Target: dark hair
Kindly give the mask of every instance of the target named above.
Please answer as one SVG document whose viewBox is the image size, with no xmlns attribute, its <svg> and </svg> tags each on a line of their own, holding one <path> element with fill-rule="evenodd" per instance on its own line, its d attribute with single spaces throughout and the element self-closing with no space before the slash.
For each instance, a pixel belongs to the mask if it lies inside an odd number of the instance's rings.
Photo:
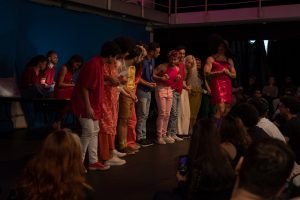
<svg viewBox="0 0 300 200">
<path fill-rule="evenodd" d="M 154 51 L 158 48 L 160 48 L 160 47 L 159 43 L 153 42 L 152 42 L 148 44 L 148 48 L 147 51 Z"/>
<path fill-rule="evenodd" d="M 186 50 L 186 47 L 182 45 L 179 45 L 174 49 L 178 51 L 183 49 Z"/>
<path fill-rule="evenodd" d="M 111 56 L 114 57 L 121 53 L 120 47 L 118 46 L 116 42 L 110 41 L 109 42 L 105 42 L 102 46 L 100 54 L 102 57 L 107 58 Z"/>
<path fill-rule="evenodd" d="M 57 54 L 57 52 L 53 50 L 51 50 L 47 52 L 46 57 L 48 58 L 49 57 L 53 54 Z"/>
<path fill-rule="evenodd" d="M 216 54 L 218 51 L 218 47 L 222 44 L 224 45 L 225 49 L 225 56 L 228 58 L 233 58 L 233 54 L 230 49 L 229 46 L 229 45 L 228 41 L 224 40 L 221 36 L 217 34 L 214 34 L 210 36 L 208 40 L 209 49 L 211 54 Z"/>
<path fill-rule="evenodd" d="M 128 52 L 129 54 L 124 58 L 127 59 L 132 59 L 136 57 L 141 55 L 143 52 L 142 48 L 138 46 L 135 46 L 133 49 Z"/>
<path fill-rule="evenodd" d="M 126 37 L 120 36 L 122 37 L 118 37 L 114 39 L 114 43 L 115 41 L 116 43 L 120 48 L 121 52 L 120 53 L 124 54 L 129 52 L 130 51 L 135 47 L 136 43 L 133 39 Z"/>
<path fill-rule="evenodd" d="M 256 108 L 252 105 L 248 103 L 242 103 L 232 108 L 230 112 L 233 116 L 238 117 L 242 120 L 243 123 L 247 128 L 255 126 L 258 122 L 259 118 L 259 114 Z"/>
<path fill-rule="evenodd" d="M 291 114 L 298 114 L 298 113 L 300 110 L 300 101 L 295 97 L 289 96 L 285 96 L 281 98 L 280 97 L 280 102 L 286 107 L 288 108 Z"/>
<path fill-rule="evenodd" d="M 264 198 L 269 198 L 275 195 L 284 184 L 289 176 L 293 168 L 294 164 L 294 155 L 291 149 L 283 142 L 273 138 L 269 138 L 267 139 L 263 139 L 253 143 L 249 148 L 245 155 L 239 174 L 239 187 L 244 189 L 252 193 L 260 196 Z"/>
<path fill-rule="evenodd" d="M 73 68 L 73 64 L 76 63 L 81 63 L 81 64 L 80 68 L 83 64 L 83 62 L 84 62 L 82 57 L 78 54 L 74 54 L 68 61 L 66 64 L 68 71 L 74 71 Z"/>
<path fill-rule="evenodd" d="M 263 98 L 252 98 L 248 100 L 248 104 L 249 103 L 254 106 L 257 110 L 259 114 L 260 117 L 265 117 L 267 114 L 269 110 L 269 105 L 268 101 Z"/>
<path fill-rule="evenodd" d="M 32 58 L 30 60 L 26 65 L 26 67 L 29 67 L 36 66 L 40 63 L 42 62 L 46 62 L 47 60 L 47 58 L 43 55 L 39 55 L 35 56 Z"/>
<path fill-rule="evenodd" d="M 247 132 L 240 118 L 234 117 L 230 115 L 228 115 L 223 118 L 220 128 L 221 141 L 224 142 L 229 142 L 233 144 L 234 145 L 241 145 L 246 148 L 247 147 L 249 146 L 250 142 L 251 142 Z"/>
<path fill-rule="evenodd" d="M 220 144 L 220 137 L 218 133 L 216 123 L 211 119 L 200 119 L 197 123 L 194 129 L 191 139 L 188 158 L 189 161 L 188 166 L 188 175 L 189 193 L 192 194 L 196 192 L 200 188 L 204 188 L 217 191 L 228 187 L 229 189 L 232 185 L 234 176 L 234 173 L 230 163 L 228 157 L 224 151 L 222 151 Z"/>
</svg>

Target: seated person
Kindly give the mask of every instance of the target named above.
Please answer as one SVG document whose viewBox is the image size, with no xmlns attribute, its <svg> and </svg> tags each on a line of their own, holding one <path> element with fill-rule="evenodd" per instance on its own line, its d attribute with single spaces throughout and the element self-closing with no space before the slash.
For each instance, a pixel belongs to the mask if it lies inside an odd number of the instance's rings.
<svg viewBox="0 0 300 200">
<path fill-rule="evenodd" d="M 290 148 L 284 143 L 276 139 L 270 138 L 266 138 L 252 144 L 249 148 L 245 156 L 240 161 L 237 167 L 237 171 L 238 175 L 236 182 L 235 188 L 232 194 L 231 200 L 239 200 L 243 199 L 252 200 L 258 200 L 273 199 L 273 197 L 277 197 L 282 190 L 287 180 L 290 175 L 294 165 L 294 155 Z"/>
<path fill-rule="evenodd" d="M 40 151 L 26 166 L 23 176 L 17 189 L 9 195 L 9 200 L 38 199 L 55 199 L 59 200 L 68 199 L 79 199 L 77 200 L 91 199 L 91 195 L 92 189 L 86 182 L 84 174 L 85 173 L 85 169 L 82 163 L 81 147 L 80 140 L 78 136 L 66 130 L 61 130 L 49 134 L 45 140 Z"/>
<path fill-rule="evenodd" d="M 230 198 L 234 180 L 234 172 L 227 154 L 220 144 L 220 136 L 215 122 L 211 119 L 205 119 L 199 121 L 196 125 L 193 132 L 188 156 L 187 157 L 187 162 L 186 171 L 181 170 L 177 172 L 177 178 L 179 182 L 178 186 L 173 193 L 157 193 L 154 199 L 156 200 L 171 199 L 190 199 L 213 200 L 226 200 Z"/>
<path fill-rule="evenodd" d="M 52 50 L 47 53 L 47 67 L 44 71 L 45 84 L 49 89 L 52 93 L 54 91 L 55 81 L 55 66 L 57 65 L 58 61 L 58 53 Z"/>
<path fill-rule="evenodd" d="M 49 88 L 46 87 L 45 83 L 45 79 L 42 78 L 42 74 L 41 73 L 46 67 L 47 61 L 46 57 L 42 55 L 38 55 L 38 56 L 33 57 L 26 66 L 24 71 L 22 75 L 21 90 L 22 96 L 26 98 L 36 98 L 45 97 L 49 96 Z"/>
</svg>

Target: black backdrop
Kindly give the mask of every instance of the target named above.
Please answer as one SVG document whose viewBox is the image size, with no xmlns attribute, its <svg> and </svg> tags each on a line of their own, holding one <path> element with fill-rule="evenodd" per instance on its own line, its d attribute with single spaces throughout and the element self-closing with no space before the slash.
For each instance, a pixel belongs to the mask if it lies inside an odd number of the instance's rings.
<svg viewBox="0 0 300 200">
<path fill-rule="evenodd" d="M 295 21 L 291 22 L 273 22 L 252 24 L 234 25 L 224 25 L 220 24 L 211 26 L 193 26 L 171 27 L 155 29 L 154 36 L 154 40 L 160 43 L 162 51 L 160 61 L 162 61 L 167 52 L 178 45 L 185 45 L 187 48 L 187 53 L 200 57 L 204 63 L 209 54 L 207 41 L 210 35 L 215 33 L 219 34 L 225 39 L 229 41 L 231 49 L 235 56 L 235 63 L 238 74 L 237 80 L 243 85 L 245 85 L 250 75 L 255 75 L 258 81 L 261 86 L 266 83 L 267 77 L 271 75 L 275 76 L 279 85 L 283 83 L 284 77 L 287 75 L 291 76 L 296 84 L 300 85 L 300 29 L 300 21 Z M 263 40 L 269 40 L 268 51 L 266 54 Z M 249 40 L 257 40 L 252 45 Z"/>
</svg>

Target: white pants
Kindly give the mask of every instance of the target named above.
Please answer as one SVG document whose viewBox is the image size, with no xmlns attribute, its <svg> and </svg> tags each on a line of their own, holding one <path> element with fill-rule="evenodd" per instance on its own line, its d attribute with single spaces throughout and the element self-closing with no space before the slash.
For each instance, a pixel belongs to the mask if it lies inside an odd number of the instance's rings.
<svg viewBox="0 0 300 200">
<path fill-rule="evenodd" d="M 100 129 L 99 126 L 99 121 L 97 120 L 94 121 L 94 120 L 87 118 L 79 118 L 80 123 L 82 128 L 82 134 L 80 140 L 81 140 L 82 148 L 82 158 L 84 162 L 85 155 L 87 150 L 88 150 L 89 156 L 89 162 L 90 164 L 98 162 L 97 147 L 98 149 L 98 134 Z"/>
</svg>

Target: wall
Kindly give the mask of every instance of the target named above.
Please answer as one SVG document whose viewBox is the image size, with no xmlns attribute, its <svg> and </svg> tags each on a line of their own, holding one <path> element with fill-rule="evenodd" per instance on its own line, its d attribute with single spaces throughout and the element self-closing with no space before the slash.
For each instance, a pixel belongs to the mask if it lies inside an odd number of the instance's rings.
<svg viewBox="0 0 300 200">
<path fill-rule="evenodd" d="M 106 41 L 122 35 L 129 36 L 139 41 L 147 41 L 150 35 L 145 30 L 145 24 L 127 22 L 92 14 L 66 10 L 62 8 L 46 6 L 32 3 L 27 0 L 5 0 L 0 2 L 0 22 L 2 27 L 0 31 L 0 77 L 6 77 L 11 76 L 15 73 L 17 77 L 19 77 L 25 65 L 32 56 L 39 54 L 46 54 L 48 50 L 56 50 L 59 54 L 59 67 L 73 54 L 76 53 L 81 54 L 86 60 L 100 51 L 101 44 Z"/>
</svg>

